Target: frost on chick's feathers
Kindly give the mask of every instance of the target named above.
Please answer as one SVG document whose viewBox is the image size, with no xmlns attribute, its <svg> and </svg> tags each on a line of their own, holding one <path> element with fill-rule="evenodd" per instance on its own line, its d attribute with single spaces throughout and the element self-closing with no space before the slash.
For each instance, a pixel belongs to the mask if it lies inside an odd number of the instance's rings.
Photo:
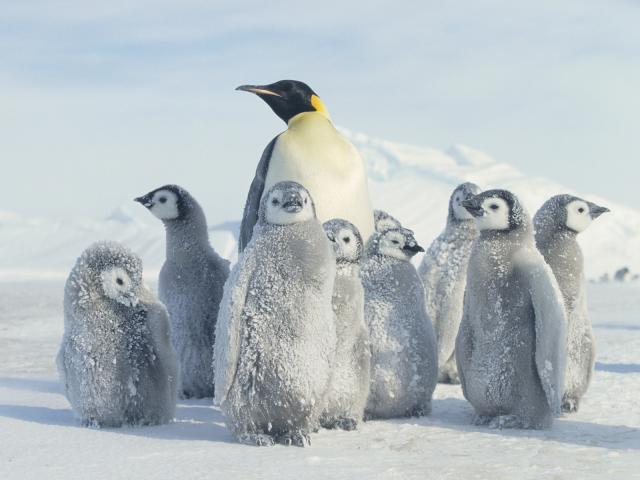
<svg viewBox="0 0 640 480">
<path fill-rule="evenodd" d="M 142 265 L 140 259 L 124 247 L 114 242 L 100 242 L 89 247 L 78 260 L 67 280 L 64 303 L 65 321 L 65 332 L 57 359 L 58 368 L 65 391 L 76 415 L 84 424 L 115 427 L 124 424 L 155 424 L 169 422 L 174 416 L 177 391 L 178 370 L 176 357 L 169 337 L 168 316 L 165 308 L 142 283 Z"/>
<path fill-rule="evenodd" d="M 409 259 L 415 251 L 408 254 L 402 249 L 413 242 L 412 249 L 417 246 L 410 231 L 404 229 L 392 230 L 374 234 L 368 243 L 367 254 L 362 267 L 362 278 L 365 291 L 365 318 L 369 328 L 371 349 L 371 388 L 365 416 L 372 418 L 385 418 L 426 415 L 431 411 L 431 398 L 437 382 L 437 357 L 435 335 L 425 307 L 423 286 L 415 269 Z"/>
<path fill-rule="evenodd" d="M 315 218 L 295 223 L 269 224 L 263 218 L 254 229 L 254 234 L 226 283 L 217 326 L 215 354 L 216 368 L 216 399 L 225 415 L 226 423 L 239 440 L 262 445 L 280 441 L 302 445 L 308 443 L 308 435 L 317 427 L 324 403 L 336 341 L 334 315 L 331 304 L 335 274 L 335 258 L 321 225 Z"/>
<path fill-rule="evenodd" d="M 329 428 L 355 429 L 358 423 L 362 420 L 370 386 L 370 351 L 368 330 L 364 318 L 364 292 L 360 278 L 360 264 L 364 246 L 359 232 L 355 226 L 346 220 L 334 219 L 325 223 L 324 227 L 336 255 L 337 269 L 332 303 L 335 314 L 337 340 L 336 349 L 326 401 L 326 405 L 321 422 L 324 427 Z"/>
<path fill-rule="evenodd" d="M 476 184 L 464 183 L 455 188 L 450 197 L 447 221 L 445 229 L 430 245 L 418 269 L 419 274 L 424 284 L 426 308 L 429 316 L 433 322 L 436 334 L 438 347 L 439 381 L 459 383 L 454 351 L 456 337 L 462 316 L 468 263 L 473 243 L 479 234 L 472 216 L 460 204 L 481 191 Z"/>
</svg>

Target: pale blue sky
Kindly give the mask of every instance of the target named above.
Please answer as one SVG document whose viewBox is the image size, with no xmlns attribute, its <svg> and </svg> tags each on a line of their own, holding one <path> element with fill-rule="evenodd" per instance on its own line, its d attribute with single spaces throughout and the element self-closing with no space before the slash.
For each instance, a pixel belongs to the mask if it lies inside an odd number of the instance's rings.
<svg viewBox="0 0 640 480">
<path fill-rule="evenodd" d="M 533 175 L 548 177 L 577 189 L 637 206 L 636 193 L 640 169 L 640 3 L 632 1 L 476 1 L 366 2 L 324 1 L 312 8 L 305 2 L 246 2 L 114 0 L 108 2 L 84 1 L 0 0 L 0 159 L 3 182 L 0 209 L 35 215 L 105 215 L 114 207 L 165 182 L 181 183 L 202 199 L 213 223 L 240 214 L 244 197 L 263 147 L 285 125 L 257 98 L 233 90 L 237 85 L 293 78 L 306 81 L 323 97 L 336 124 L 377 137 L 439 148 L 462 142 Z"/>
</svg>

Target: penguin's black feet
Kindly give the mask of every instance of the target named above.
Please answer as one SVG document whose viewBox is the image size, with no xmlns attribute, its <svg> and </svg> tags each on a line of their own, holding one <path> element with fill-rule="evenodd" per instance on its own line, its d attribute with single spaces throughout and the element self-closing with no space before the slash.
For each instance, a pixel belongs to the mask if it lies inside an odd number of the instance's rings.
<svg viewBox="0 0 640 480">
<path fill-rule="evenodd" d="M 245 433 L 238 437 L 239 442 L 244 444 L 258 446 L 272 446 L 275 444 L 275 440 L 273 436 L 266 434 Z"/>
<path fill-rule="evenodd" d="M 478 426 L 485 426 L 490 424 L 496 417 L 491 416 L 487 415 L 475 415 L 472 420 L 471 424 Z"/>
<path fill-rule="evenodd" d="M 337 428 L 339 428 L 346 431 L 352 431 L 357 429 L 357 425 L 358 423 L 356 419 L 350 418 L 340 418 L 337 423 Z"/>
<path fill-rule="evenodd" d="M 281 445 L 290 446 L 307 447 L 311 445 L 310 438 L 308 434 L 298 431 L 294 432 L 289 432 L 276 436 L 276 442 Z"/>
<path fill-rule="evenodd" d="M 578 399 L 565 397 L 563 400 L 562 407 L 562 412 L 567 413 L 573 413 L 577 412 L 579 407 L 579 403 Z"/>
<path fill-rule="evenodd" d="M 328 429 L 341 429 L 347 431 L 352 431 L 357 429 L 358 420 L 351 418 L 342 417 L 335 419 L 322 421 L 322 427 Z"/>
<path fill-rule="evenodd" d="M 500 415 L 492 418 L 488 423 L 488 427 L 492 429 L 527 429 L 532 427 L 526 422 L 518 415 Z"/>
</svg>

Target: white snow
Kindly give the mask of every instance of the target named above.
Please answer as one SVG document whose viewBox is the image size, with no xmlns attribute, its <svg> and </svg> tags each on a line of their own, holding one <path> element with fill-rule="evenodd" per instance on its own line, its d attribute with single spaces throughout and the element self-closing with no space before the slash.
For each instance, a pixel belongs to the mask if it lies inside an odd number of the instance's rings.
<svg viewBox="0 0 640 480">
<path fill-rule="evenodd" d="M 579 413 L 557 420 L 550 431 L 491 430 L 470 425 L 473 409 L 463 398 L 459 386 L 437 385 L 430 418 L 368 422 L 355 432 L 322 430 L 312 437 L 311 448 L 280 447 L 260 448 L 236 444 L 224 426 L 221 413 L 206 400 L 179 401 L 176 422 L 167 426 L 97 430 L 78 426 L 56 378 L 54 359 L 63 330 L 62 304 L 63 282 L 0 283 L 0 476 L 3 480 L 153 478 L 157 480 L 181 478 L 310 478 L 400 478 L 404 479 L 447 478 L 535 479 L 540 478 L 637 478 L 640 467 L 640 404 L 637 399 L 640 388 L 640 287 L 636 284 L 589 285 L 590 309 L 599 350 L 594 380 Z"/>
</svg>

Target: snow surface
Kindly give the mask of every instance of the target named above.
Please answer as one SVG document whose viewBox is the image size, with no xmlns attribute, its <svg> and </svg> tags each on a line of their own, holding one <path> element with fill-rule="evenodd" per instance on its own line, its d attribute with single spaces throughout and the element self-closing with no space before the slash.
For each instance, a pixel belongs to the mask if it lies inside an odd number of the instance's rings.
<svg viewBox="0 0 640 480">
<path fill-rule="evenodd" d="M 479 479 L 548 478 L 640 478 L 640 286 L 636 284 L 589 285 L 590 310 L 599 353 L 593 382 L 579 413 L 557 420 L 550 431 L 493 430 L 470 425 L 473 409 L 463 398 L 459 386 L 437 385 L 430 418 L 367 422 L 356 432 L 322 430 L 312 437 L 311 448 L 280 447 L 258 448 L 235 443 L 223 423 L 221 413 L 206 400 L 179 401 L 176 423 L 166 426 L 96 430 L 82 427 L 76 423 L 56 377 L 54 360 L 63 330 L 63 282 L 59 281 L 0 283 L 0 478 L 4 480 L 151 478 L 157 479 L 218 478 L 266 479 L 273 478 L 373 478 L 432 479 L 449 478 Z"/>
<path fill-rule="evenodd" d="M 415 231 L 419 243 L 427 247 L 444 228 L 451 191 L 459 184 L 466 181 L 477 183 L 481 188 L 507 188 L 516 193 L 532 215 L 545 200 L 558 193 L 571 193 L 610 208 L 612 212 L 604 215 L 578 238 L 584 252 L 587 278 L 596 278 L 607 271 L 610 275 L 625 265 L 633 272 L 640 272 L 640 211 L 587 193 L 581 194 L 547 179 L 527 177 L 507 163 L 497 162 L 486 154 L 465 146 L 457 145 L 444 150 L 400 144 L 343 131 L 360 150 L 367 165 L 374 208 L 385 210 Z M 164 228 L 142 207 L 126 201 L 103 219 L 58 219 L 27 218 L 11 212 L 0 212 L 0 278 L 6 279 L 44 277 L 65 278 L 81 251 L 92 242 L 105 239 L 118 241 L 130 247 L 144 259 L 146 277 L 155 278 L 164 260 Z M 211 243 L 219 254 L 233 262 L 235 258 L 238 221 L 210 227 Z M 227 205 L 219 199 L 206 203 L 219 205 L 227 210 L 218 213 L 217 218 L 240 219 L 244 205 Z M 252 170 L 247 172 L 247 190 L 252 174 Z M 554 172 L 540 172 L 552 179 Z"/>
</svg>

